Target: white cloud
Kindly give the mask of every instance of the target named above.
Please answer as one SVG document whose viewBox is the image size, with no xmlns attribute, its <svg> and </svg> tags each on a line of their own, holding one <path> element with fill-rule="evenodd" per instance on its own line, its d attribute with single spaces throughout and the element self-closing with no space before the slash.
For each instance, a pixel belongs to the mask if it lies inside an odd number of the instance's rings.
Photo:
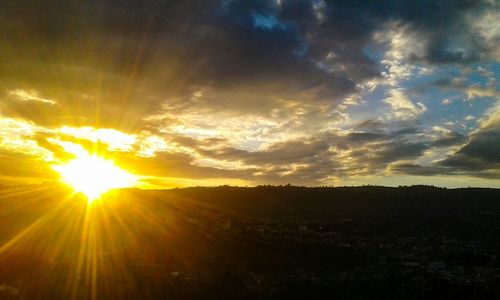
<svg viewBox="0 0 500 300">
<path fill-rule="evenodd" d="M 401 120 L 405 120 L 412 119 L 416 118 L 426 111 L 426 106 L 419 102 L 415 104 L 408 98 L 403 89 L 393 89 L 389 91 L 389 97 L 383 100 L 383 102 L 390 105 L 391 109 L 389 116 L 391 118 L 395 118 Z"/>
<path fill-rule="evenodd" d="M 484 88 L 477 86 L 473 86 L 465 89 L 465 92 L 467 96 L 467 100 L 474 100 L 477 98 L 489 97 L 493 97 L 498 98 L 499 96 L 499 92 L 492 88 Z"/>
<path fill-rule="evenodd" d="M 500 101 L 497 101 L 495 105 L 494 105 L 485 113 L 483 117 L 479 120 L 480 128 L 493 127 L 500 127 Z M 477 130 L 473 132 L 474 134 Z"/>
<path fill-rule="evenodd" d="M 383 79 L 380 83 L 395 87 L 399 85 L 399 83 L 416 75 L 426 75 L 432 73 L 431 67 L 420 67 L 414 64 L 409 63 L 408 59 L 412 56 L 420 57 L 424 54 L 426 45 L 425 40 L 417 31 L 412 30 L 410 26 L 401 24 L 397 22 L 390 22 L 380 31 L 374 34 L 374 42 L 379 45 L 384 45 L 388 48 L 384 55 L 381 63 L 385 68 L 385 72 L 383 72 Z"/>
<path fill-rule="evenodd" d="M 496 81 L 496 77 L 494 73 L 494 72 L 488 70 L 482 67 L 478 67 L 477 70 L 477 71 L 483 78 L 487 80 L 487 86 L 492 88 L 495 87 Z"/>
<path fill-rule="evenodd" d="M 124 151 L 128 151 L 132 150 L 132 146 L 137 142 L 135 135 L 129 135 L 114 129 L 110 129 L 102 128 L 97 129 L 92 127 L 81 127 L 77 128 L 66 126 L 64 126 L 54 131 L 57 133 L 60 133 L 82 139 L 86 139 L 95 143 L 100 142 L 107 144 L 110 150 Z"/>
<path fill-rule="evenodd" d="M 500 26 L 498 22 L 500 19 L 500 4 L 496 3 L 497 4 L 493 4 L 496 9 L 491 9 L 487 11 L 479 17 L 473 18 L 471 17 L 469 21 L 477 34 L 482 38 L 487 46 L 490 47 L 490 52 L 492 57 L 497 60 L 500 60 Z"/>
<path fill-rule="evenodd" d="M 33 138 L 38 133 L 48 132 L 47 130 L 30 122 L 8 118 L 4 118 L 0 116 L 0 150 L 5 150 L 13 152 L 21 153 L 37 157 L 44 161 L 52 160 L 52 153 L 46 149 L 39 146 Z"/>
<path fill-rule="evenodd" d="M 7 94 L 13 98 L 20 101 L 32 101 L 45 103 L 51 105 L 53 105 L 57 103 L 57 102 L 51 99 L 49 99 L 43 98 L 39 96 L 38 92 L 31 90 L 29 91 L 21 89 L 17 89 L 13 90 L 7 91 Z"/>
</svg>

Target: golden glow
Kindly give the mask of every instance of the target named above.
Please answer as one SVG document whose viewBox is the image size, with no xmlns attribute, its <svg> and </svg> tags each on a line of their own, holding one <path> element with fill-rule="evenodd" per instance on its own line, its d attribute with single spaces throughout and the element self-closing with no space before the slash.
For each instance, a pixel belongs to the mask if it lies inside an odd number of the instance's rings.
<svg viewBox="0 0 500 300">
<path fill-rule="evenodd" d="M 67 135 L 82 139 L 86 139 L 95 143 L 100 142 L 107 144 L 110 150 L 128 151 L 132 150 L 134 143 L 136 143 L 136 136 L 127 134 L 114 129 L 110 129 L 89 127 L 82 127 L 74 128 L 76 127 L 63 126 L 56 131 L 66 135 Z"/>
<path fill-rule="evenodd" d="M 98 198 L 104 193 L 111 189 L 116 188 L 130 187 L 134 184 L 136 180 L 135 176 L 125 171 L 118 167 L 112 162 L 96 155 L 80 154 L 77 158 L 72 160 L 65 164 L 59 165 L 54 165 L 52 168 L 60 174 L 64 182 L 72 187 L 75 191 L 83 193 L 87 198 L 89 203 Z"/>
</svg>

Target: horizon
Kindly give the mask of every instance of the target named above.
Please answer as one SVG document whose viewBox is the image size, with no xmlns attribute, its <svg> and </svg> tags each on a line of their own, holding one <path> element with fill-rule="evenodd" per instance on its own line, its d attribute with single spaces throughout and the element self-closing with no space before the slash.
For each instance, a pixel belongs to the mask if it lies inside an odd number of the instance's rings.
<svg viewBox="0 0 500 300">
<path fill-rule="evenodd" d="M 310 185 L 295 185 L 286 183 L 288 184 L 276 184 L 274 185 L 270 184 L 248 185 L 232 185 L 226 184 L 214 185 L 182 186 L 176 187 L 154 188 L 148 188 L 133 186 L 127 187 L 111 188 L 102 194 L 104 195 L 110 192 L 124 190 L 153 191 L 166 191 L 184 189 L 209 188 L 250 188 L 248 189 L 257 188 L 296 188 L 319 189 L 351 188 L 375 187 L 386 188 L 405 188 L 422 187 L 452 190 L 463 189 L 487 189 L 500 190 L 500 187 L 480 186 L 462 186 L 452 187 L 429 184 L 418 184 L 418 183 L 407 185 L 381 185 L 373 184 L 351 185 L 318 185 L 314 186 Z M 17 184 L 13 185 L 5 184 L 0 184 L 0 188 L 23 188 L 34 187 L 55 186 L 70 190 L 73 188 L 62 182 L 47 182 L 45 183 L 22 184 L 22 185 Z M 86 196 L 80 192 L 74 192 L 72 194 L 80 194 L 84 197 Z"/>
</svg>

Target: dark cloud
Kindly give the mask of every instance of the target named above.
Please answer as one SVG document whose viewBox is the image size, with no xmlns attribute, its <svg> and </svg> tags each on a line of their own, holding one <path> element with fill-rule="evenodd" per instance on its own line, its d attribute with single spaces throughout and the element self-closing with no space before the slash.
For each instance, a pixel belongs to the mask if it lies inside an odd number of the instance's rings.
<svg viewBox="0 0 500 300">
<path fill-rule="evenodd" d="M 482 159 L 486 162 L 495 163 L 500 163 L 500 131 L 497 127 L 495 130 L 483 130 L 479 132 L 473 136 L 471 142 L 464 146 L 459 152 L 459 153 L 470 157 L 474 157 Z"/>
<path fill-rule="evenodd" d="M 446 36 L 438 34 L 432 38 L 431 43 L 427 50 L 425 58 L 433 63 L 457 63 L 466 64 L 480 60 L 482 54 L 486 52 L 486 50 L 478 38 L 469 33 L 464 35 L 459 28 L 457 28 L 451 32 L 446 32 Z"/>
<path fill-rule="evenodd" d="M 0 20 L 2 27 L 0 55 L 10 58 L 0 63 L 0 76 L 4 81 L 2 88 L 29 86 L 46 92 L 73 108 L 95 106 L 107 118 L 100 118 L 122 126 L 122 119 L 137 119 L 152 112 L 167 96 L 188 94 L 196 86 L 210 86 L 216 88 L 216 92 L 231 90 L 246 90 L 268 102 L 274 97 L 291 98 L 298 96 L 333 101 L 355 90 L 356 84 L 379 75 L 379 66 L 365 50 L 375 31 L 389 21 L 400 21 L 420 31 L 430 44 L 422 58 L 432 63 L 466 63 L 476 61 L 486 54 L 487 48 L 466 24 L 465 19 L 488 9 L 488 4 L 473 0 L 413 1 L 386 1 L 382 4 L 362 1 L 306 1 L 296 0 L 280 1 L 241 1 L 31 1 L 25 2 L 8 1 L 1 3 Z M 118 106 L 134 112 L 123 117 L 111 114 Z M 83 94 L 98 96 L 95 100 L 84 99 Z M 97 121 L 82 113 L 88 124 Z M 247 101 L 234 96 L 231 101 Z M 330 52 L 335 58 L 327 58 Z"/>
<path fill-rule="evenodd" d="M 385 126 L 385 125 L 382 121 L 378 120 L 371 119 L 367 120 L 366 120 L 357 125 L 357 128 L 361 129 L 359 130 L 377 131 L 381 131 Z"/>
<path fill-rule="evenodd" d="M 466 170 L 478 172 L 486 170 L 500 170 L 500 123 L 498 121 L 479 129 L 475 133 L 471 135 L 470 141 L 466 144 L 457 152 L 446 159 L 440 162 L 440 165 L 454 168 L 460 170 Z"/>
<path fill-rule="evenodd" d="M 386 134 L 377 133 L 365 132 L 353 132 L 355 133 L 350 133 L 345 136 L 345 139 L 349 144 L 354 143 L 362 142 L 364 143 L 372 141 L 382 140 L 387 138 Z"/>
<path fill-rule="evenodd" d="M 445 169 L 439 167 L 431 166 L 423 166 L 416 164 L 403 162 L 405 163 L 396 163 L 390 165 L 390 171 L 394 173 L 405 174 L 411 175 L 424 176 L 441 175 L 447 173 Z"/>
<path fill-rule="evenodd" d="M 429 148 L 428 143 L 413 143 L 402 141 L 395 141 L 397 142 L 388 143 L 382 146 L 380 150 L 376 151 L 372 161 L 379 163 L 387 163 L 400 160 L 405 159 L 415 158 L 421 156 L 425 150 Z"/>
<path fill-rule="evenodd" d="M 452 132 L 447 132 L 447 133 L 431 142 L 432 147 L 445 147 L 463 144 L 467 141 L 467 138 L 463 135 L 457 132 L 451 131 Z"/>
<path fill-rule="evenodd" d="M 284 165 L 296 163 L 303 163 L 312 160 L 325 152 L 329 149 L 329 145 L 321 140 L 307 140 L 303 141 L 299 140 L 291 140 L 291 141 L 275 143 L 264 150 L 258 151 L 248 151 L 229 147 L 225 147 L 214 150 L 198 149 L 199 153 L 206 156 L 219 159 L 233 161 L 241 161 L 249 165 L 257 165 L 261 166 L 272 165 Z"/>
<path fill-rule="evenodd" d="M 497 116 L 493 113 L 488 119 L 483 121 L 484 125 L 478 129 L 468 138 L 456 132 L 449 132 L 428 144 L 432 147 L 444 147 L 464 144 L 458 151 L 444 159 L 429 166 L 423 166 L 412 163 L 391 164 L 391 171 L 396 172 L 414 175 L 467 175 L 488 178 L 500 178 L 500 124 Z"/>
</svg>

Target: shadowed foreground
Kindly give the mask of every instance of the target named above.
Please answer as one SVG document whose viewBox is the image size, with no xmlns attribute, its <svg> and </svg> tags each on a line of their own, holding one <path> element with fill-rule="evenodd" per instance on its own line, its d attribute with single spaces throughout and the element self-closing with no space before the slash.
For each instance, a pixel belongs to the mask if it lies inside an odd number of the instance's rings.
<svg viewBox="0 0 500 300">
<path fill-rule="evenodd" d="M 319 298 L 360 299 L 499 298 L 500 291 L 500 189 L 459 189 L 451 190 L 420 186 L 396 188 L 372 187 L 340 188 L 261 187 L 251 188 L 222 187 L 180 189 L 161 191 L 116 190 L 90 205 L 83 198 L 57 186 L 0 188 L 0 299 L 190 299 Z"/>
</svg>

